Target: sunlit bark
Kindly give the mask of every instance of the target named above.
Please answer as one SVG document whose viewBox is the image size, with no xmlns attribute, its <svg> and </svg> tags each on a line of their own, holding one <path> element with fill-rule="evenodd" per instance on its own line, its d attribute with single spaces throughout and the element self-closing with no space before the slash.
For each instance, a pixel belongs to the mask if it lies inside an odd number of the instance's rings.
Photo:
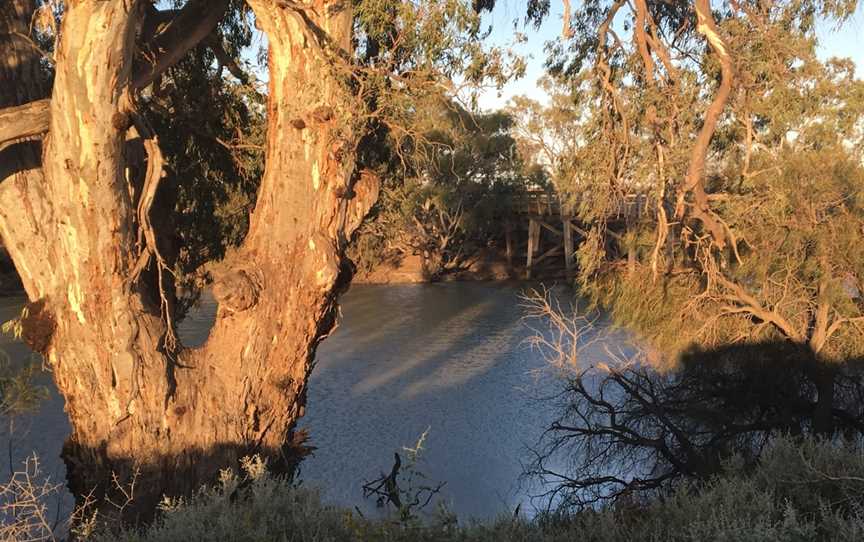
<svg viewBox="0 0 864 542">
<path fill-rule="evenodd" d="M 0 227 L 33 303 L 30 324 L 42 330 L 38 346 L 48 361 L 66 405 L 73 430 L 64 449 L 71 489 L 78 494 L 103 490 L 111 472 L 126 480 L 137 466 L 143 470 L 136 487 L 136 508 L 146 511 L 160 495 L 189 492 L 244 455 L 260 452 L 276 468 L 292 467 L 292 430 L 304 410 L 306 384 L 316 346 L 334 325 L 337 295 L 351 277 L 341 259 L 348 239 L 378 195 L 377 178 L 354 171 L 358 118 L 336 68 L 350 56 L 352 17 L 350 5 L 318 0 L 313 8 L 299 12 L 261 0 L 250 2 L 270 42 L 270 85 L 266 168 L 247 239 L 220 267 L 214 292 L 220 304 L 216 324 L 206 345 L 187 350 L 175 340 L 171 303 L 167 303 L 157 237 L 148 217 L 160 174 L 158 144 L 137 114 L 133 97 L 135 36 L 144 9 L 143 2 L 84 0 L 68 4 L 56 56 L 56 74 L 50 106 L 50 123 L 43 161 L 44 178 L 29 209 L 0 213 Z M 149 173 L 142 179 L 127 175 L 126 141 L 131 129 L 147 139 Z M 0 195 L 21 194 L 16 185 L 3 182 Z"/>
<path fill-rule="evenodd" d="M 721 251 L 727 244 L 727 231 L 719 217 L 711 211 L 704 185 L 705 166 L 708 149 L 716 129 L 719 118 L 725 107 L 732 89 L 734 74 L 729 49 L 714 20 L 709 0 L 695 0 L 694 4 L 697 20 L 697 31 L 704 36 L 721 67 L 721 80 L 713 100 L 705 113 L 702 127 L 691 150 L 689 164 L 683 187 L 679 195 L 676 210 L 676 218 L 683 218 L 685 211 L 685 198 L 688 193 L 692 193 L 693 199 L 691 214 L 701 222 L 710 232 L 714 242 Z"/>
</svg>

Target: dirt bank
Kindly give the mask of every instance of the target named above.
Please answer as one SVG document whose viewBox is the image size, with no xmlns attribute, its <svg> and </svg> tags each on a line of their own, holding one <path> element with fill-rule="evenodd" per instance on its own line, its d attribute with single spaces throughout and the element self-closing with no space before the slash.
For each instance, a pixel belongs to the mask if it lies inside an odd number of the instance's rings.
<svg viewBox="0 0 864 542">
<path fill-rule="evenodd" d="M 525 277 L 524 267 L 517 265 L 512 266 L 508 265 L 505 255 L 500 251 L 490 248 L 480 252 L 474 260 L 466 269 L 446 274 L 439 279 L 443 281 L 486 281 L 519 279 Z M 358 271 L 353 280 L 356 284 L 380 284 L 429 282 L 429 278 L 423 273 L 422 259 L 415 255 L 409 255 L 383 263 L 370 272 Z"/>
</svg>

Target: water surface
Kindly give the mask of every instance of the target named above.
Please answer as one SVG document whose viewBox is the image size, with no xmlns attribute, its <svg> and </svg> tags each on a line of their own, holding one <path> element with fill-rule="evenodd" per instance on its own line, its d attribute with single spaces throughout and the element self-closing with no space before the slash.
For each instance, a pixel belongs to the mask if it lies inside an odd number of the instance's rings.
<svg viewBox="0 0 864 542">
<path fill-rule="evenodd" d="M 342 315 L 338 329 L 319 348 L 309 390 L 307 412 L 300 425 L 309 430 L 316 453 L 301 465 L 304 483 L 322 488 L 325 501 L 372 510 L 373 503 L 363 500 L 361 485 L 391 468 L 394 452 L 415 443 L 421 433 L 429 430 L 420 468 L 433 481 L 445 481 L 440 498 L 462 517 L 486 518 L 512 512 L 516 505 L 525 502 L 530 489 L 519 483 L 522 462 L 528 460 L 527 446 L 535 443 L 552 412 L 535 398 L 549 394 L 554 389 L 540 355 L 525 343 L 532 331 L 524 324 L 520 298 L 524 286 L 505 283 L 451 283 L 410 285 L 355 285 L 342 299 Z M 62 481 L 64 470 L 58 454 L 69 429 L 60 398 L 45 374 L 39 380 L 51 388 L 51 398 L 25 424 L 30 430 L 10 443 L 14 462 L 32 449 L 38 452 L 47 470 Z M 181 324 L 181 339 L 191 345 L 205 341 L 216 309 L 212 299 L 205 299 L 199 308 Z M 6 337 L 0 337 L 0 345 L 17 364 L 30 357 L 26 347 Z M 24 299 L 0 298 L 0 321 L 16 315 Z M 10 449 L 8 434 L 2 435 L 1 450 Z"/>
</svg>

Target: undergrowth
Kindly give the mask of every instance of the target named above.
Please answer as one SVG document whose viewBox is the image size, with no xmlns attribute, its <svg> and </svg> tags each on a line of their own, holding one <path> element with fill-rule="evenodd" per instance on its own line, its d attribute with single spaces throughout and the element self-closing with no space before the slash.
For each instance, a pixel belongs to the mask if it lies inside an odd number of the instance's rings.
<svg viewBox="0 0 864 542">
<path fill-rule="evenodd" d="M 294 485 L 268 473 L 265 464 L 254 458 L 245 461 L 242 473 L 225 472 L 217 485 L 203 489 L 189 500 L 164 500 L 158 520 L 146 529 L 93 534 L 91 540 L 141 542 L 230 540 L 235 541 L 293 541 L 316 542 L 352 540 L 387 541 L 474 541 L 478 542 L 555 541 L 617 542 L 630 541 L 800 541 L 814 540 L 864 541 L 864 456 L 857 445 L 776 438 L 764 452 L 760 464 L 750 471 L 734 460 L 728 463 L 723 475 L 701 485 L 689 484 L 678 487 L 672 494 L 642 502 L 622 500 L 613 506 L 569 514 L 565 512 L 538 514 L 534 518 L 506 517 L 483 524 L 460 524 L 453 515 L 440 511 L 425 520 L 402 521 L 397 513 L 390 519 L 368 519 L 351 510 L 325 505 L 316 491 Z"/>
</svg>

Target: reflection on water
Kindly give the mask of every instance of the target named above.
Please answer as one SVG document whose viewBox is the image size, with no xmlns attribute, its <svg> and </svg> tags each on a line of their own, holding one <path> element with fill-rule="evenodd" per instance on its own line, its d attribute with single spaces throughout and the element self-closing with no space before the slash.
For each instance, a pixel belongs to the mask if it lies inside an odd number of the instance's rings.
<svg viewBox="0 0 864 542">
<path fill-rule="evenodd" d="M 65 483 L 65 467 L 60 459 L 60 454 L 63 442 L 70 431 L 70 427 L 63 408 L 65 403 L 54 386 L 50 374 L 42 372 L 37 374 L 35 383 L 48 389 L 49 396 L 35 413 L 16 417 L 12 419 L 0 419 L 0 479 L 8 480 L 11 473 L 21 469 L 23 460 L 35 453 L 39 459 L 41 471 L 55 483 Z M 29 363 L 41 363 L 39 359 L 23 344 L 0 332 L 0 350 L 9 357 L 13 367 L 21 367 Z M 22 297 L 0 297 L 0 324 L 18 316 L 26 299 Z M 57 510 L 70 510 L 73 503 L 71 495 L 67 492 L 63 492 L 49 505 L 49 516 L 56 516 Z"/>
<path fill-rule="evenodd" d="M 521 323 L 516 286 L 460 283 L 424 285 L 366 286 L 352 290 L 345 298 L 343 324 L 336 334 L 322 345 L 310 386 L 308 412 L 302 424 L 310 429 L 314 445 L 320 447 L 313 458 L 303 464 L 304 477 L 324 487 L 326 498 L 350 505 L 361 500 L 361 483 L 390 468 L 393 452 L 413 443 L 428 426 L 424 471 L 432 480 L 448 482 L 441 493 L 461 516 L 487 516 L 511 511 L 520 500 L 517 484 L 526 445 L 535 441 L 546 415 L 530 400 L 539 384 L 531 372 L 542 364 L 524 342 L 528 331 Z"/>
<path fill-rule="evenodd" d="M 421 470 L 433 480 L 447 481 L 441 495 L 461 517 L 485 517 L 511 512 L 526 496 L 518 481 L 527 446 L 535 442 L 552 413 L 534 399 L 551 391 L 548 379 L 537 374 L 544 362 L 524 343 L 530 331 L 521 321 L 518 285 L 494 283 L 451 283 L 426 285 L 354 286 L 342 299 L 343 316 L 335 333 L 320 346 L 311 380 L 306 417 L 300 423 L 310 431 L 316 454 L 302 465 L 301 475 L 306 484 L 322 487 L 326 501 L 369 509 L 370 503 L 362 503 L 361 484 L 390 469 L 393 452 L 412 444 L 425 429 L 430 428 Z M 15 444 L 18 455 L 35 448 L 50 469 L 62 476 L 62 464 L 58 458 L 63 439 L 69 430 L 60 399 L 52 389 L 52 397 L 32 419 L 26 441 Z M 179 332 L 186 345 L 199 344 L 205 340 L 215 312 L 213 301 L 205 299 L 198 310 L 184 321 Z M 0 299 L 0 321 L 15 316 L 23 299 Z M 0 346 L 18 361 L 27 357 L 26 347 L 0 337 Z M 8 447 L 8 437 L 4 434 L 0 446 Z"/>
</svg>

